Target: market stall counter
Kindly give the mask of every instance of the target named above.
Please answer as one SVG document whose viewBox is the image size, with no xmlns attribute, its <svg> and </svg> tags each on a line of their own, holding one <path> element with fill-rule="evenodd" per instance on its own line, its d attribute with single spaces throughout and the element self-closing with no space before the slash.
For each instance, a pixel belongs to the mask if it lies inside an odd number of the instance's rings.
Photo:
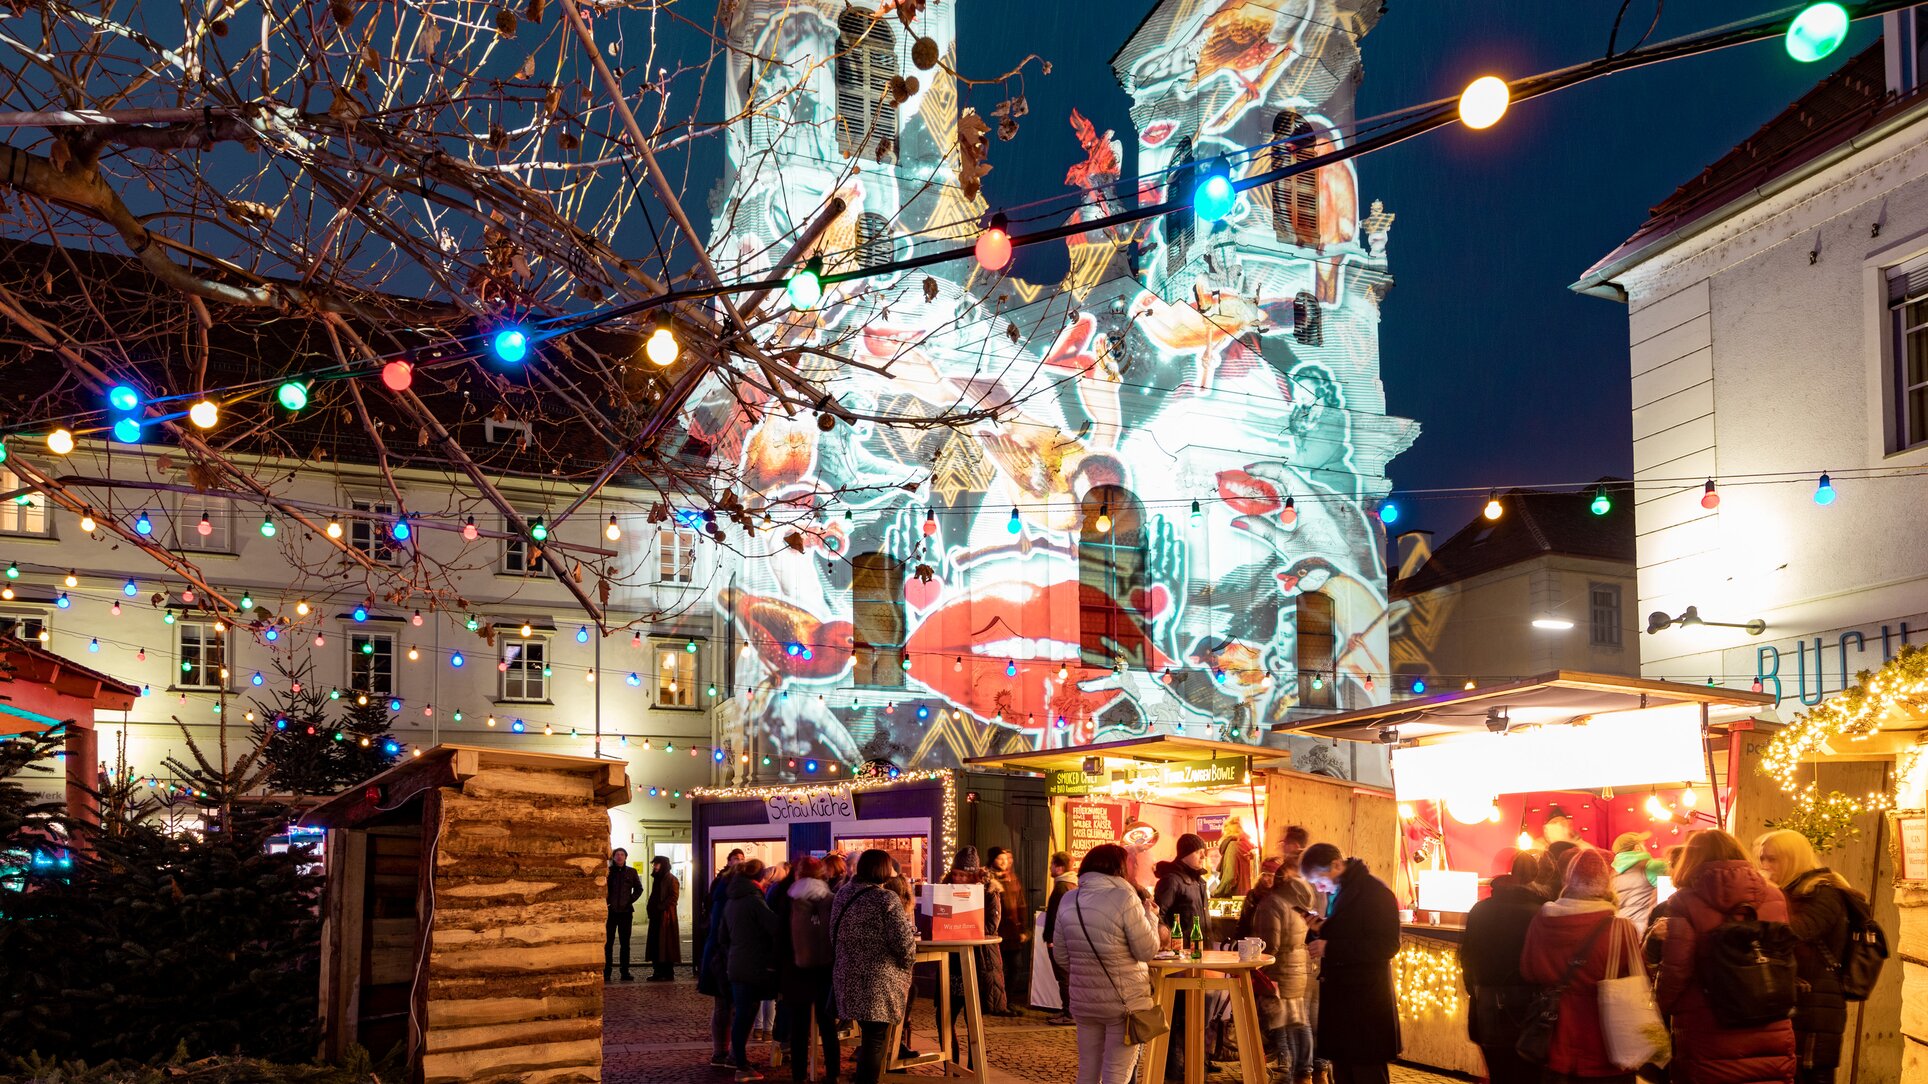
<svg viewBox="0 0 1928 1084">
<path fill-rule="evenodd" d="M 1382 867 L 1402 902 L 1402 947 L 1394 963 L 1405 1060 L 1435 1068 L 1484 1076 L 1483 1060 L 1467 1035 L 1467 1002 L 1457 955 L 1466 915 L 1522 850 L 1574 847 L 1624 853 L 1614 866 L 1650 877 L 1656 901 L 1672 890 L 1663 875 L 1665 851 L 1696 827 L 1730 826 L 1733 772 L 1719 773 L 1708 738 L 1716 721 L 1740 721 L 1772 700 L 1761 694 L 1709 686 L 1560 671 L 1517 682 L 1422 697 L 1281 726 L 1278 730 L 1316 737 L 1390 744 L 1398 816 L 1387 846 L 1400 860 Z"/>
</svg>

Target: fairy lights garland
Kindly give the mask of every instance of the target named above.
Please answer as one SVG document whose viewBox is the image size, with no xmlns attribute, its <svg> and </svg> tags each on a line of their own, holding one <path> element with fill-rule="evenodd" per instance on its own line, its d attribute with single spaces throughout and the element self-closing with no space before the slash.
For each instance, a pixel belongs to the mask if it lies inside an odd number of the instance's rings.
<svg viewBox="0 0 1928 1084">
<path fill-rule="evenodd" d="M 1450 947 L 1436 948 L 1413 941 L 1405 941 L 1393 960 L 1396 996 L 1403 1018 L 1416 1022 L 1428 1014 L 1443 1014 L 1450 1018 L 1458 1015 L 1462 1001 L 1462 972 L 1455 949 Z"/>
<path fill-rule="evenodd" d="M 785 784 L 740 786 L 698 787 L 684 792 L 692 797 L 731 800 L 782 798 L 804 799 L 839 792 L 861 792 L 934 781 L 941 782 L 943 795 L 941 828 L 942 854 L 948 856 L 956 853 L 958 846 L 958 804 L 955 771 L 948 768 L 939 769 L 893 770 L 888 774 L 859 775 L 847 780 L 805 785 Z"/>
<path fill-rule="evenodd" d="M 1859 798 L 1836 791 L 1821 793 L 1814 782 L 1800 780 L 1804 763 L 1839 750 L 1835 743 L 1864 741 L 1881 732 L 1883 721 L 1892 711 L 1915 717 L 1928 711 L 1928 650 L 1909 645 L 1876 671 L 1858 673 L 1856 683 L 1802 714 L 1775 734 L 1763 755 L 1759 770 L 1770 777 L 1783 792 L 1795 796 L 1795 812 L 1781 824 L 1804 831 L 1819 847 L 1825 841 L 1840 841 L 1855 834 L 1851 820 L 1862 814 L 1890 809 L 1907 799 L 1901 789 L 1910 772 L 1897 772 L 1896 792 L 1871 791 Z"/>
</svg>

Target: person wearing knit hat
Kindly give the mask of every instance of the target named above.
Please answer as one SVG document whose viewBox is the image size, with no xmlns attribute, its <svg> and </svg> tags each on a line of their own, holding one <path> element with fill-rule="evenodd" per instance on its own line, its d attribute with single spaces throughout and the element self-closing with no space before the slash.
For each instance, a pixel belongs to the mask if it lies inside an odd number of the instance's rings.
<svg viewBox="0 0 1928 1084">
<path fill-rule="evenodd" d="M 1652 833 L 1644 832 L 1623 832 L 1614 839 L 1611 863 L 1613 873 L 1612 884 L 1618 900 L 1618 913 L 1629 920 L 1640 934 L 1644 936 L 1658 899 L 1658 879 L 1667 873 L 1667 863 L 1649 854 L 1646 845 Z"/>
<path fill-rule="evenodd" d="M 1187 832 L 1178 837 L 1173 860 L 1158 863 L 1153 869 L 1156 880 L 1154 895 L 1161 932 L 1168 937 L 1175 923 L 1180 932 L 1188 937 L 1195 924 L 1202 932 L 1209 921 L 1207 887 L 1203 873 L 1208 845 L 1198 834 Z M 1166 1080 L 1182 1080 L 1184 1075 L 1185 1025 L 1185 998 L 1198 994 L 1179 992 L 1174 1006 L 1165 1073 Z"/>
<path fill-rule="evenodd" d="M 1615 914 L 1615 898 L 1607 859 L 1598 849 L 1582 848 L 1574 856 L 1565 873 L 1561 897 L 1545 905 L 1531 921 L 1521 955 L 1520 975 L 1526 982 L 1550 986 L 1566 983 L 1546 1065 L 1546 1078 L 1587 1078 L 1600 1083 L 1634 1081 L 1634 1075 L 1614 1063 L 1607 1054 L 1601 1028 L 1596 987 L 1605 976 L 1613 953 L 1622 953 L 1621 972 L 1626 974 L 1626 957 L 1639 942 L 1631 922 Z"/>
<path fill-rule="evenodd" d="M 955 854 L 951 869 L 945 874 L 942 883 L 958 885 L 978 885 L 983 887 L 986 937 L 996 937 L 1002 917 L 1002 894 L 999 884 L 989 870 L 983 867 L 977 847 L 964 845 Z M 979 985 L 979 996 L 982 1012 L 994 1016 L 1016 1016 L 1016 1012 L 1010 1008 L 1000 945 L 992 944 L 975 948 Z M 953 1017 L 961 1008 L 961 969 L 954 969 L 952 991 L 958 995 L 951 1000 Z"/>
</svg>

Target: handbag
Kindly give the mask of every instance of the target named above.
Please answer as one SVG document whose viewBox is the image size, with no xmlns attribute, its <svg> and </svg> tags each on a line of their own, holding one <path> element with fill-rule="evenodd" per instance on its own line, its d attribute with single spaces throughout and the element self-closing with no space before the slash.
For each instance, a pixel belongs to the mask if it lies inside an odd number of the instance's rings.
<svg viewBox="0 0 1928 1084">
<path fill-rule="evenodd" d="M 1568 988 L 1600 937 L 1612 923 L 1616 916 L 1610 915 L 1586 939 L 1571 960 L 1560 982 L 1553 986 L 1543 988 L 1538 994 L 1515 1042 L 1515 1052 L 1522 1060 L 1544 1067 L 1550 1059 L 1551 1046 L 1559 1018 L 1561 1002 Z"/>
<path fill-rule="evenodd" d="M 1637 1069 L 1646 1065 L 1665 1066 L 1671 1058 L 1671 1040 L 1642 967 L 1636 963 L 1628 964 L 1622 976 L 1623 964 L 1632 953 L 1632 945 L 1617 922 L 1610 944 L 1607 974 L 1597 985 L 1596 992 L 1603 1043 L 1608 1060 L 1621 1069 Z"/>
<path fill-rule="evenodd" d="M 1154 1008 L 1142 1010 L 1131 1010 L 1127 1008 L 1124 1022 L 1128 1041 L 1135 1046 L 1169 1033 L 1170 1026 L 1163 1013 L 1156 1005 L 1154 996 Z M 1074 907 L 1081 931 L 1099 969 L 1105 976 L 1122 1003 L 1125 999 L 1109 969 L 1104 967 L 1083 919 L 1080 899 L 1074 899 Z"/>
</svg>

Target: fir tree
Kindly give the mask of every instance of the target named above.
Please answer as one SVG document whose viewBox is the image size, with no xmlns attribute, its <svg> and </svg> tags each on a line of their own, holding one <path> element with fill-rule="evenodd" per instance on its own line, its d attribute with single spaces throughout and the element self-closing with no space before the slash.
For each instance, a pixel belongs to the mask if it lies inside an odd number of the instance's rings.
<svg viewBox="0 0 1928 1084">
<path fill-rule="evenodd" d="M 402 754 L 402 743 L 389 733 L 393 722 L 387 697 L 359 694 L 344 697 L 339 730 L 345 739 L 340 743 L 337 776 L 340 790 L 372 777 L 394 764 Z"/>
<path fill-rule="evenodd" d="M 257 720 L 254 729 L 269 767 L 268 786 L 274 793 L 331 795 L 373 776 L 396 762 L 401 746 L 388 735 L 391 722 L 386 698 L 352 693 L 341 699 L 339 715 L 331 719 L 332 696 L 311 681 L 312 663 L 305 659 L 298 663 L 279 660 L 273 665 L 278 678 L 274 694 L 254 701 Z"/>
</svg>

